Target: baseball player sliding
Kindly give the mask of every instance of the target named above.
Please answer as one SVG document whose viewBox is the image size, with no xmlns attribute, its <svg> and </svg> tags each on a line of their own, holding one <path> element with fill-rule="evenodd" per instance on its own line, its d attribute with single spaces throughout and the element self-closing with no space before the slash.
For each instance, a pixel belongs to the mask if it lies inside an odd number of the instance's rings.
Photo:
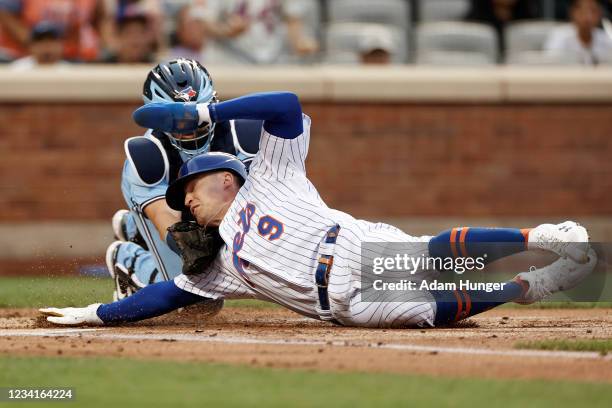
<svg viewBox="0 0 612 408">
<path fill-rule="evenodd" d="M 377 327 L 417 327 L 443 325 L 463 319 L 507 302 L 529 303 L 541 300 L 552 293 L 574 287 L 593 270 L 597 260 L 594 251 L 589 248 L 587 230 L 572 221 L 558 225 L 544 224 L 530 230 L 511 229 L 457 228 L 434 236 L 413 237 L 390 225 L 358 220 L 346 213 L 327 207 L 306 175 L 305 164 L 310 139 L 310 118 L 303 114 L 297 95 L 286 92 L 254 94 L 219 103 L 183 103 L 149 104 L 134 112 L 134 118 L 140 125 L 169 132 L 191 132 L 201 125 L 236 119 L 263 119 L 259 151 L 252 162 L 248 176 L 243 164 L 232 155 L 212 152 L 196 156 L 182 165 L 178 177 L 169 187 L 165 195 L 168 206 L 178 211 L 188 210 L 203 230 L 218 227 L 222 240 L 217 257 L 199 273 L 179 276 L 173 280 L 147 286 L 128 298 L 109 304 L 95 304 L 82 308 L 41 308 L 48 321 L 62 325 L 97 325 L 142 320 L 206 299 L 251 297 L 275 302 L 306 316 L 348 326 Z M 466 289 L 458 290 L 422 290 L 405 293 L 401 300 L 364 298 L 362 291 L 362 249 L 369 243 L 410 243 L 416 254 L 439 257 L 478 256 L 483 250 L 482 242 L 507 243 L 487 258 L 487 262 L 522 251 L 537 248 L 556 253 L 560 258 L 548 266 L 520 273 L 496 291 Z M 429 271 L 421 270 L 415 274 L 427 277 Z"/>
</svg>

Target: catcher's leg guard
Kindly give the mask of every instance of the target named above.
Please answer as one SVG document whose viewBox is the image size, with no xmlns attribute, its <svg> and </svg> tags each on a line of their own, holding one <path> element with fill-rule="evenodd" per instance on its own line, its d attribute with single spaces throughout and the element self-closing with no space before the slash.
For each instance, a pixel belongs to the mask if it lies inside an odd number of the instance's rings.
<svg viewBox="0 0 612 408">
<path fill-rule="evenodd" d="M 138 229 L 133 212 L 125 209 L 120 209 L 112 216 L 112 226 L 114 235 L 116 240 L 127 242 L 128 241 L 134 242 L 142 247 L 146 250 L 148 250 L 147 245 Z"/>
<path fill-rule="evenodd" d="M 168 247 L 166 243 L 162 241 L 157 230 L 151 221 L 145 217 L 143 213 L 136 207 L 130 209 L 134 217 L 138 230 L 142 236 L 149 250 L 151 257 L 159 272 L 159 276 L 155 281 L 171 279 L 181 274 L 182 268 L 182 261 L 180 257 Z M 137 269 L 134 271 L 140 276 Z M 144 281 L 148 282 L 149 278 Z"/>
<path fill-rule="evenodd" d="M 139 281 L 146 285 L 164 280 L 160 275 L 157 265 L 151 252 L 145 250 L 137 244 L 130 242 L 125 242 L 118 247 L 116 257 L 116 263 L 123 265 L 135 274 L 138 281 Z"/>
</svg>

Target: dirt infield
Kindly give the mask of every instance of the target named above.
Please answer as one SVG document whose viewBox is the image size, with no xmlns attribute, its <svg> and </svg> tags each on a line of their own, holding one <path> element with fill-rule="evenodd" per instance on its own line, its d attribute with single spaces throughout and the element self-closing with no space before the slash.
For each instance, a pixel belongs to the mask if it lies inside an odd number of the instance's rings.
<svg viewBox="0 0 612 408">
<path fill-rule="evenodd" d="M 612 309 L 562 309 L 558 310 L 514 309 L 493 310 L 474 318 L 459 327 L 418 330 L 375 330 L 340 327 L 304 318 L 289 311 L 278 309 L 226 308 L 216 316 L 206 319 L 191 312 L 174 313 L 165 317 L 121 327 L 58 329 L 37 318 L 36 311 L 31 309 L 0 309 L 0 353 L 9 355 L 123 356 L 132 358 L 214 362 L 272 367 L 341 371 L 384 372 L 487 378 L 533 378 L 612 383 L 612 356 L 590 353 L 519 350 L 513 347 L 517 341 L 551 339 L 612 339 Z"/>
</svg>

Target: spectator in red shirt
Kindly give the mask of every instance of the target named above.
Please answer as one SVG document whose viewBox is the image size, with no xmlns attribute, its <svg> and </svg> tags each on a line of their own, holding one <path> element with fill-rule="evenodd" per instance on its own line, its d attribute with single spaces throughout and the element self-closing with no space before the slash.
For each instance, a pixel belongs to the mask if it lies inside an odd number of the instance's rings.
<svg viewBox="0 0 612 408">
<path fill-rule="evenodd" d="M 101 32 L 106 50 L 107 54 L 115 55 L 122 46 L 120 39 L 121 35 L 119 26 L 122 21 L 129 20 L 134 16 L 146 16 L 147 21 L 148 30 L 152 32 L 148 35 L 152 40 L 151 46 L 154 52 L 161 52 L 166 46 L 166 39 L 162 27 L 162 10 L 160 0 L 102 0 L 107 13 L 106 18 L 101 28 Z"/>
<path fill-rule="evenodd" d="M 11 63 L 11 68 L 18 70 L 25 70 L 34 68 L 38 66 L 65 66 L 67 62 L 63 60 L 63 31 L 53 23 L 45 22 L 40 22 L 33 28 L 30 36 L 29 47 L 30 55 L 21 58 L 16 60 Z"/>
<path fill-rule="evenodd" d="M 21 57 L 27 54 L 27 48 L 32 28 L 44 20 L 58 25 L 64 33 L 64 44 L 63 55 L 66 60 L 94 61 L 98 56 L 100 46 L 97 28 L 104 15 L 104 8 L 101 0 L 0 0 L 0 47 L 7 51 L 15 58 Z"/>
<path fill-rule="evenodd" d="M 153 32 L 150 28 L 150 21 L 146 15 L 141 15 L 124 16 L 117 24 L 117 40 L 118 47 L 115 52 L 110 54 L 103 59 L 104 62 L 111 63 L 138 64 L 136 63 L 150 63 L 154 61 L 153 44 Z"/>
</svg>

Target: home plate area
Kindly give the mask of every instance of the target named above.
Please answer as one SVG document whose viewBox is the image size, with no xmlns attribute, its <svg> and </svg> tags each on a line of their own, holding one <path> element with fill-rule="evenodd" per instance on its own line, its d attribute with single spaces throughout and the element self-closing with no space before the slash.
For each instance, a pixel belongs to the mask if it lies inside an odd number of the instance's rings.
<svg viewBox="0 0 612 408">
<path fill-rule="evenodd" d="M 98 357 L 113 356 L 180 361 L 196 361 L 258 366 L 333 371 L 382 372 L 489 378 L 533 378 L 612 383 L 612 355 L 591 351 L 530 350 L 516 347 L 522 342 L 553 339 L 584 340 L 610 339 L 612 335 L 612 309 L 502 309 L 490 311 L 454 327 L 427 329 L 372 329 L 348 328 L 304 318 L 292 312 L 280 309 L 259 309 L 234 307 L 225 309 L 215 316 L 203 317 L 195 311 L 186 310 L 136 324 L 99 328 L 53 328 L 36 314 L 35 309 L 5 309 L 0 312 L 0 353 L 5 355 Z"/>
</svg>

